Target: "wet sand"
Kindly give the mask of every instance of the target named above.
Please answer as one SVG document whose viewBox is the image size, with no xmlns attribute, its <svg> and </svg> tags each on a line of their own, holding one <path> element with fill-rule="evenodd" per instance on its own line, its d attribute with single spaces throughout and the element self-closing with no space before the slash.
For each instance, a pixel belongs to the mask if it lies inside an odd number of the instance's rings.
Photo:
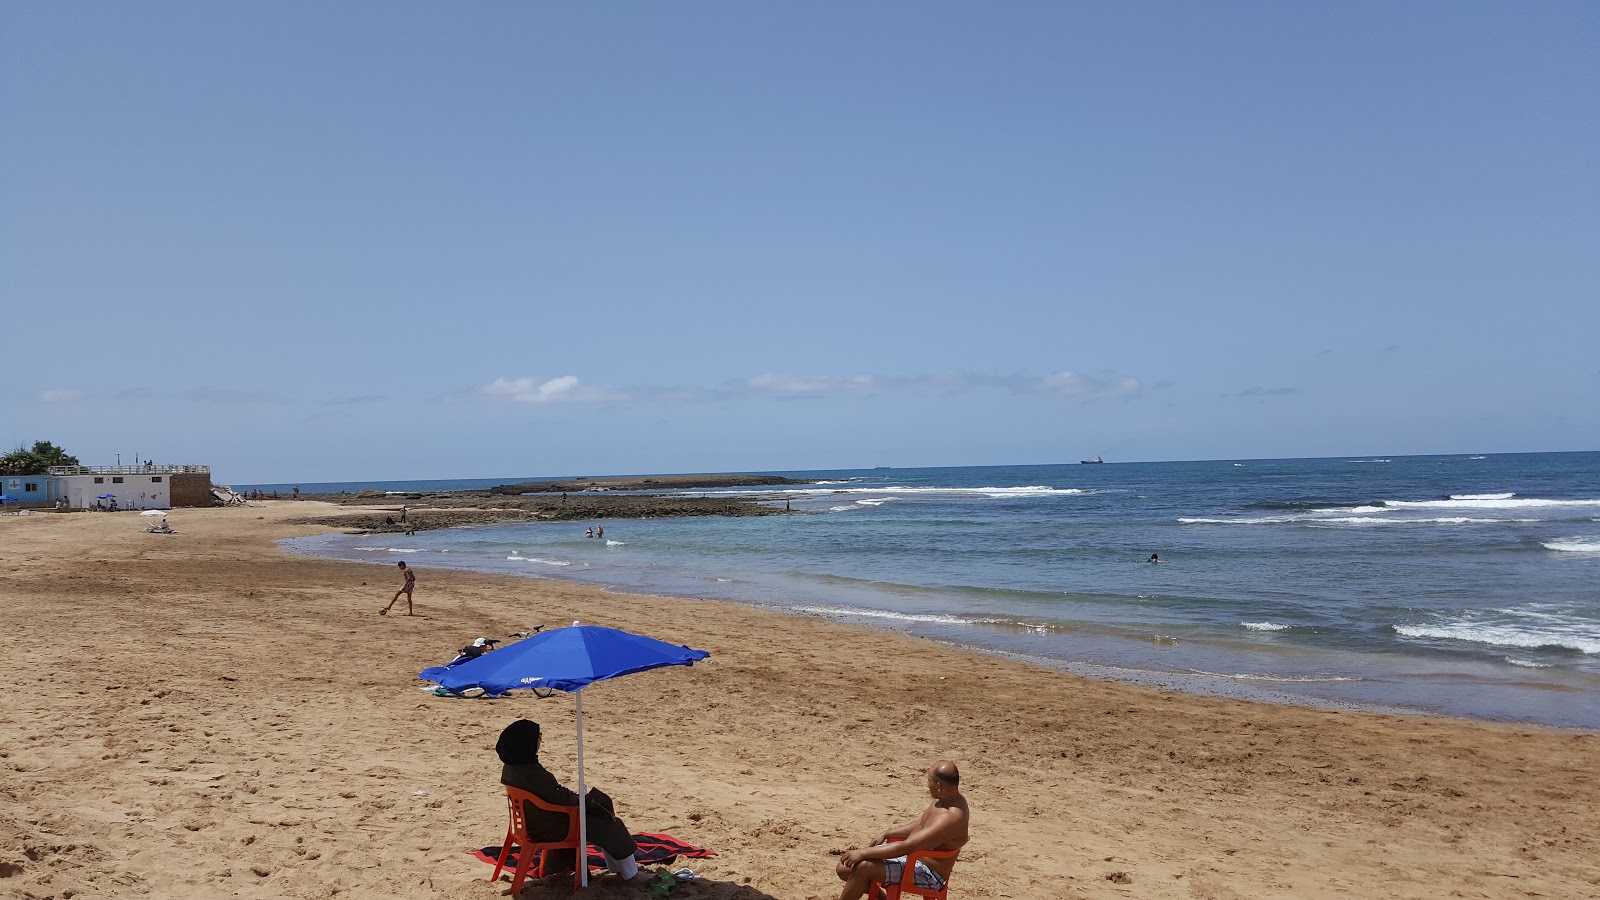
<svg viewBox="0 0 1600 900">
<path fill-rule="evenodd" d="M 965 898 L 1600 897 L 1600 736 L 1554 730 L 1272 705 L 1090 680 L 894 634 L 717 602 L 610 594 L 588 585 L 421 569 L 414 617 L 376 615 L 400 582 L 394 566 L 308 559 L 283 553 L 271 540 L 324 529 L 288 520 L 351 512 L 334 504 L 282 501 L 237 508 L 173 512 L 174 535 L 146 535 L 140 517 L 124 514 L 35 515 L 0 520 L 0 654 L 10 683 L 0 720 L 0 897 L 496 898 L 502 888 L 467 850 L 500 842 L 506 813 L 492 744 L 505 723 L 522 716 L 544 723 L 547 765 L 570 779 L 575 752 L 570 696 L 469 701 L 428 696 L 414 674 L 479 635 L 498 638 L 537 624 L 606 623 L 712 651 L 708 662 L 600 683 L 584 692 L 589 782 L 607 789 L 634 830 L 664 832 L 718 851 L 714 859 L 683 861 L 708 879 L 673 891 L 674 898 L 833 898 L 833 856 L 925 806 L 921 770 L 939 756 L 957 760 L 974 813 L 973 839 L 956 868 L 951 895 Z M 595 896 L 654 896 L 599 874 Z M 570 897 L 570 879 L 556 878 L 525 896 Z"/>
</svg>

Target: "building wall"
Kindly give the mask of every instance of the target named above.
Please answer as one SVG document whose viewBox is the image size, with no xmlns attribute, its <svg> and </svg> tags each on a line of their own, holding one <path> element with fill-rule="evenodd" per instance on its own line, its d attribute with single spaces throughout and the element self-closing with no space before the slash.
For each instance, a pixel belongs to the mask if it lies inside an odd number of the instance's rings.
<svg viewBox="0 0 1600 900">
<path fill-rule="evenodd" d="M 210 507 L 216 502 L 211 492 L 212 486 L 209 475 L 193 474 L 175 474 L 169 476 L 170 507 Z"/>
<path fill-rule="evenodd" d="M 71 475 L 59 476 L 61 495 L 66 497 L 73 508 L 88 508 L 94 506 L 100 493 L 114 494 L 119 508 L 128 509 L 170 509 L 170 479 L 181 476 L 162 474 L 129 474 L 125 475 Z"/>
<path fill-rule="evenodd" d="M 56 497 L 54 491 L 56 479 L 48 474 L 6 476 L 0 479 L 0 493 L 8 498 L 7 506 L 20 506 L 53 502 Z"/>
</svg>

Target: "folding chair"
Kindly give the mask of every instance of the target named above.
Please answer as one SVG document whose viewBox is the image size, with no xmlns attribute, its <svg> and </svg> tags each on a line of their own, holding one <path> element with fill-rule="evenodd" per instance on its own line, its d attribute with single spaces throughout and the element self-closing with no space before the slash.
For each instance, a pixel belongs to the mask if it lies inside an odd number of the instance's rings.
<svg viewBox="0 0 1600 900">
<path fill-rule="evenodd" d="M 510 891 L 514 895 L 520 892 L 524 879 L 531 874 L 535 879 L 545 877 L 545 850 L 570 849 L 575 851 L 574 888 L 575 894 L 581 885 L 582 870 L 578 866 L 587 864 L 586 855 L 579 846 L 580 838 L 579 808 L 551 804 L 528 792 L 509 786 L 505 786 L 508 799 L 509 815 L 508 829 L 496 867 L 490 881 L 497 881 L 506 864 L 511 848 L 515 844 L 519 846 L 518 858 Z M 528 836 L 524 802 L 551 813 L 557 813 L 568 817 L 568 829 L 566 835 L 558 841 L 535 842 Z M 535 868 L 532 861 L 536 855 L 540 861 Z"/>
<path fill-rule="evenodd" d="M 882 897 L 886 900 L 900 900 L 903 892 L 917 895 L 934 900 L 946 900 L 950 878 L 945 879 L 945 887 L 937 890 L 917 886 L 914 881 L 917 861 L 921 859 L 955 859 L 961 851 L 957 850 L 925 850 L 915 851 L 907 855 L 900 881 L 894 884 L 884 885 L 874 882 L 869 884 L 867 895 L 868 899 Z"/>
</svg>

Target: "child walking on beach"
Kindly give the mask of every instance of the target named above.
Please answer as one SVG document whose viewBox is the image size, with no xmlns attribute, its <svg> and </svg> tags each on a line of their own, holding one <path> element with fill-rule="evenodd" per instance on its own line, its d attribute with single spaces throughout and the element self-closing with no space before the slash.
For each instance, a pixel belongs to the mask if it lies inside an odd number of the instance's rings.
<svg viewBox="0 0 1600 900">
<path fill-rule="evenodd" d="M 403 593 L 407 600 L 407 616 L 413 615 L 412 598 L 416 577 L 413 569 L 410 569 L 404 561 L 399 561 L 398 566 L 404 577 L 404 582 L 386 607 L 380 610 L 380 615 L 387 615 L 390 609 Z"/>
</svg>

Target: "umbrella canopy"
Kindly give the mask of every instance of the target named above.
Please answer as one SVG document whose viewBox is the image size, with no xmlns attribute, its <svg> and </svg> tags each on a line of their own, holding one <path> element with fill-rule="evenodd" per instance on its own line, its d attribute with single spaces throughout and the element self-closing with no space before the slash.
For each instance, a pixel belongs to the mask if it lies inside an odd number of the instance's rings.
<svg viewBox="0 0 1600 900">
<path fill-rule="evenodd" d="M 164 517 L 168 514 L 168 510 L 154 509 L 150 509 L 140 513 L 141 516 L 152 517 Z"/>
<path fill-rule="evenodd" d="M 104 494 L 97 495 L 97 499 L 115 499 L 116 495 L 109 493 L 102 493 Z"/>
<path fill-rule="evenodd" d="M 520 688 L 561 690 L 575 693 L 577 742 L 578 795 L 582 799 L 586 794 L 583 758 L 582 689 L 598 681 L 667 666 L 690 665 L 711 655 L 705 652 L 612 628 L 580 625 L 575 621 L 572 627 L 542 632 L 460 664 L 426 669 L 418 676 L 453 691 L 479 687 L 493 695 Z M 580 847 L 587 847 L 587 803 L 579 802 Z M 582 862 L 581 884 L 588 885 L 588 867 Z"/>
<path fill-rule="evenodd" d="M 424 670 L 419 676 L 453 691 L 479 686 L 492 695 L 519 688 L 548 689 L 575 692 L 594 682 L 666 666 L 687 665 L 708 657 L 709 653 L 612 628 L 575 625 L 569 628 L 545 631 L 462 664 Z"/>
</svg>

